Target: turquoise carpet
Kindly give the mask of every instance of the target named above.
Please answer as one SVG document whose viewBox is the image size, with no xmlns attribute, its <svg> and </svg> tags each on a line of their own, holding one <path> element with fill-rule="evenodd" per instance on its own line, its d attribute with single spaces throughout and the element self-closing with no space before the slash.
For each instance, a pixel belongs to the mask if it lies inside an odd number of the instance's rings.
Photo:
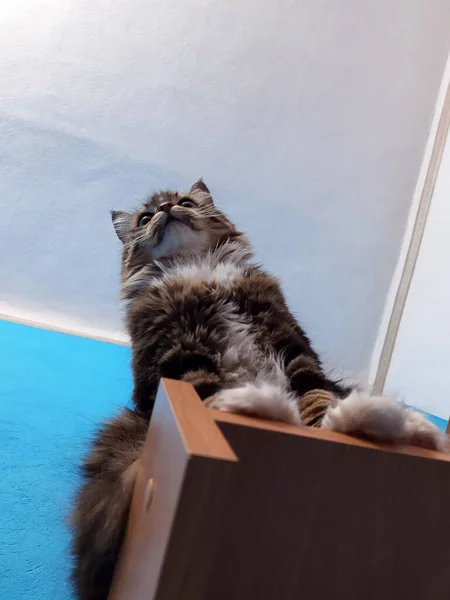
<svg viewBox="0 0 450 600">
<path fill-rule="evenodd" d="M 0 321 L 0 600 L 70 600 L 72 596 L 68 580 L 70 561 L 68 552 L 69 536 L 65 521 L 78 480 L 77 469 L 89 438 L 102 418 L 111 415 L 120 407 L 129 403 L 131 384 L 128 348 Z M 440 427 L 445 428 L 446 423 L 441 419 L 433 418 Z"/>
<path fill-rule="evenodd" d="M 72 596 L 69 583 L 70 559 L 68 554 L 69 534 L 65 521 L 78 480 L 77 468 L 89 438 L 102 418 L 114 414 L 118 407 L 128 404 L 131 388 L 128 348 L 11 323 L 0 320 L 0 600 L 70 600 Z"/>
</svg>

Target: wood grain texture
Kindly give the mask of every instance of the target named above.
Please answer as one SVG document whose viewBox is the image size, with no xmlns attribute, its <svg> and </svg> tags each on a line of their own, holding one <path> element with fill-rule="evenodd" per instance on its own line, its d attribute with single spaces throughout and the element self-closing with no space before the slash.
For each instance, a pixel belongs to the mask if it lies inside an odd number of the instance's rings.
<svg viewBox="0 0 450 600">
<path fill-rule="evenodd" d="M 188 384 L 166 381 L 160 386 L 155 408 L 145 443 L 129 516 L 128 528 L 110 595 L 110 600 L 146 600 L 155 597 L 158 589 L 158 598 L 184 597 L 184 591 L 189 592 L 188 598 L 202 597 L 207 575 L 211 565 L 209 558 L 213 553 L 219 538 L 218 528 L 222 511 L 223 491 L 230 468 L 236 461 L 236 457 L 212 418 L 212 414 L 204 408 L 199 398 Z M 148 512 L 145 506 L 147 484 L 150 478 L 154 481 L 153 500 Z M 195 569 L 189 569 L 186 560 L 195 556 Z M 166 388 L 171 393 L 171 400 L 166 393 Z M 174 571 L 178 577 L 170 576 Z"/>
<path fill-rule="evenodd" d="M 323 600 L 447 600 L 450 587 L 450 517 L 450 463 L 447 455 L 411 448 L 390 448 L 331 432 L 295 427 L 206 409 L 187 384 L 165 381 L 160 389 L 145 448 L 142 468 L 133 501 L 128 532 L 112 600 Z M 155 477 L 155 500 L 148 514 L 142 509 L 146 482 L 150 476 Z"/>
</svg>

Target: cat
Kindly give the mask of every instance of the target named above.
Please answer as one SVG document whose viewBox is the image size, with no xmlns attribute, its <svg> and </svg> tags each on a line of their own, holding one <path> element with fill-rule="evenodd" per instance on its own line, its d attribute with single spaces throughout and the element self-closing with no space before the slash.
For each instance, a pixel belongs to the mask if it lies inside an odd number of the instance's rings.
<svg viewBox="0 0 450 600">
<path fill-rule="evenodd" d="M 100 429 L 82 469 L 84 482 L 78 494 L 72 519 L 74 565 L 73 580 L 79 600 L 106 600 L 119 552 L 140 455 L 161 377 L 180 379 L 192 384 L 202 400 L 213 408 L 296 424 L 306 424 L 386 442 L 414 444 L 436 449 L 442 449 L 443 436 L 425 417 L 386 397 L 373 397 L 326 375 L 308 337 L 289 311 L 278 281 L 252 262 L 252 251 L 248 240 L 214 204 L 211 193 L 203 180 L 198 180 L 186 195 L 168 191 L 153 194 L 138 211 L 112 211 L 112 220 L 117 236 L 123 244 L 121 278 L 121 294 L 126 303 L 126 323 L 131 340 L 134 383 L 133 398 L 134 408 L 125 410 Z"/>
</svg>

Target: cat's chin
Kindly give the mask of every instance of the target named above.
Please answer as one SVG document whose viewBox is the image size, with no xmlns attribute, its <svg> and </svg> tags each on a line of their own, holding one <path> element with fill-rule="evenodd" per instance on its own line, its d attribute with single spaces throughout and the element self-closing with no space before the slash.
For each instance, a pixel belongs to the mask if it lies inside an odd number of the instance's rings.
<svg viewBox="0 0 450 600">
<path fill-rule="evenodd" d="M 205 231 L 198 231 L 194 230 L 188 225 L 178 220 L 170 220 L 167 224 L 163 237 L 160 243 L 152 249 L 151 255 L 153 259 L 173 256 L 180 253 L 191 253 L 195 254 L 206 250 L 210 244 L 209 234 Z"/>
</svg>

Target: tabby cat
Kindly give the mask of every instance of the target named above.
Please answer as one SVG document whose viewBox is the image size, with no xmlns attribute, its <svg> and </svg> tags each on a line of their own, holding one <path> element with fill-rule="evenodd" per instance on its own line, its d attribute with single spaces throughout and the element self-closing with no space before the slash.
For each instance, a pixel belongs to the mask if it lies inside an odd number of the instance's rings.
<svg viewBox="0 0 450 600">
<path fill-rule="evenodd" d="M 134 382 L 133 409 L 127 409 L 102 427 L 83 466 L 84 483 L 78 495 L 72 521 L 74 530 L 73 550 L 75 561 L 73 579 L 79 600 L 106 600 L 124 531 L 126 517 L 141 450 L 161 376 L 191 382 L 202 400 L 214 408 L 297 424 L 305 424 L 395 443 L 409 443 L 435 448 L 441 448 L 443 439 L 438 430 L 422 416 L 387 398 L 372 397 L 327 376 L 307 336 L 289 311 L 277 279 L 252 262 L 252 251 L 246 238 L 214 204 L 207 186 L 200 179 L 186 195 L 168 191 L 155 194 L 136 212 L 112 212 L 113 224 L 118 237 L 123 244 L 121 292 L 126 304 L 126 322 L 131 339 Z"/>
</svg>

